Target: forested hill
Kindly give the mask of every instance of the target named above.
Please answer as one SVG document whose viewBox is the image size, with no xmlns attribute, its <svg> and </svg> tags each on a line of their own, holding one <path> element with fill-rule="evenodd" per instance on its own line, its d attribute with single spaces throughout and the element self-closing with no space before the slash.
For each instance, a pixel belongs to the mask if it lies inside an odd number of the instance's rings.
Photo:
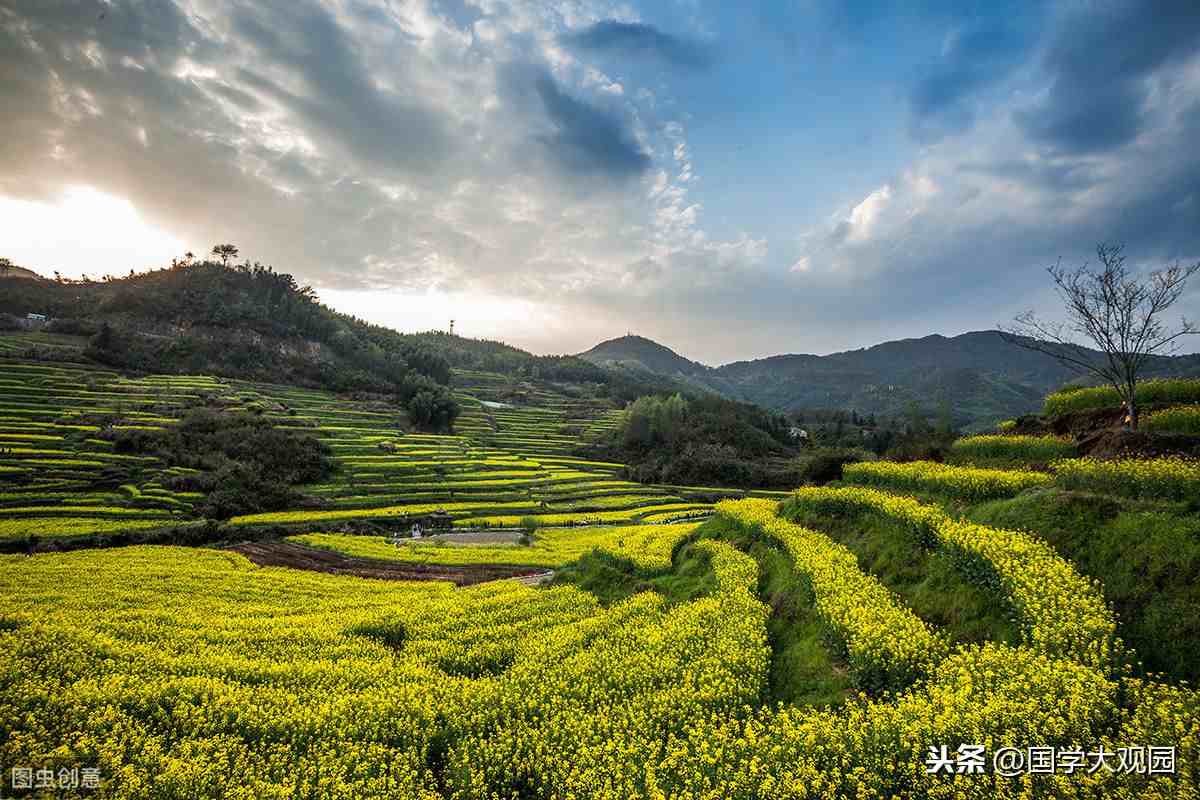
<svg viewBox="0 0 1200 800">
<path fill-rule="evenodd" d="M 638 362 L 681 380 L 730 397 L 780 411 L 803 409 L 852 409 L 864 414 L 899 415 L 914 403 L 931 414 L 941 406 L 951 407 L 957 425 L 985 424 L 1037 410 L 1045 394 L 1078 377 L 1051 357 L 1032 352 L 1006 341 L 998 331 L 980 331 L 949 337 L 938 335 L 888 342 L 868 348 L 822 356 L 793 354 L 736 362 L 714 368 L 695 363 L 650 340 L 632 337 L 610 340 L 580 355 L 602 363 Z M 1153 359 L 1149 372 L 1153 375 L 1200 375 L 1200 356 Z"/>
<path fill-rule="evenodd" d="M 178 263 L 169 268 L 99 281 L 44 280 L 24 270 L 6 273 L 0 293 L 0 327 L 16 327 L 29 312 L 50 317 L 49 331 L 91 337 L 85 356 L 108 366 L 151 373 L 205 374 L 381 395 L 407 406 L 413 423 L 426 427 L 445 427 L 457 413 L 449 388 L 452 368 L 486 371 L 519 379 L 558 383 L 588 394 L 626 401 L 647 394 L 676 392 L 682 387 L 677 382 L 645 370 L 601 367 L 574 356 L 537 356 L 499 342 L 469 339 L 442 332 L 403 334 L 338 312 L 320 303 L 312 288 L 298 285 L 293 276 L 259 264 L 227 265 L 212 261 Z"/>
<path fill-rule="evenodd" d="M 640 336 L 628 335 L 602 342 L 579 356 L 583 359 L 598 364 L 636 368 L 664 375 L 677 375 L 688 376 L 706 373 L 710 368 L 681 356 L 672 350 L 656 342 Z"/>
<path fill-rule="evenodd" d="M 447 360 L 415 338 L 341 314 L 321 304 L 310 287 L 300 287 L 292 276 L 258 264 L 229 266 L 214 262 L 198 262 L 102 281 L 5 280 L 0 305 L 4 325 L 10 328 L 29 313 L 46 315 L 52 332 L 92 336 L 85 354 L 91 360 L 114 367 L 145 372 L 206 374 L 382 395 L 406 406 L 417 425 L 440 428 L 452 420 L 456 410 L 448 388 L 451 371 Z"/>
</svg>

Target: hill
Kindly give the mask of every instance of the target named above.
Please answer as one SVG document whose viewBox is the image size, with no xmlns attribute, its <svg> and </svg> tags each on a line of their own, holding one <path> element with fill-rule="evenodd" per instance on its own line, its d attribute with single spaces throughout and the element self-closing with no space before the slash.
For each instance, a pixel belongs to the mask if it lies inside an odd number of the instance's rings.
<svg viewBox="0 0 1200 800">
<path fill-rule="evenodd" d="M 9 280 L 0 296 L 0 330 L 26 329 L 25 315 L 31 312 L 50 317 L 49 325 L 22 338 L 27 357 L 85 361 L 146 373 L 203 374 L 369 395 L 405 406 L 410 420 L 421 427 L 446 428 L 458 413 L 449 388 L 454 373 L 483 372 L 487 381 L 505 384 L 507 395 L 495 399 L 518 401 L 536 391 L 623 402 L 648 394 L 701 391 L 649 370 L 631 366 L 604 367 L 573 356 L 538 356 L 500 342 L 469 339 L 442 332 L 403 334 L 338 312 L 322 304 L 311 287 L 300 286 L 292 276 L 257 263 L 236 265 L 187 261 L 165 269 L 104 280 Z"/>
<path fill-rule="evenodd" d="M 451 423 L 457 411 L 449 392 L 450 364 L 416 340 L 322 306 L 311 288 L 299 286 L 292 276 L 259 264 L 230 266 L 212 262 L 188 263 L 150 272 L 99 281 L 9 281 L 0 297 L 0 315 L 5 329 L 23 326 L 26 313 L 33 312 L 51 317 L 45 333 L 90 337 L 81 355 L 89 361 L 126 370 L 175 374 L 206 373 L 229 377 L 373 394 L 405 406 L 416 424 L 437 428 Z"/>
<path fill-rule="evenodd" d="M 930 414 L 947 405 L 957 425 L 979 427 L 1036 410 L 1047 393 L 1078 377 L 1049 356 L 1028 351 L 1005 340 L 998 331 L 980 331 L 949 337 L 938 335 L 887 342 L 868 348 L 826 355 L 791 354 L 734 362 L 713 369 L 685 359 L 662 345 L 637 337 L 624 337 L 600 344 L 579 357 L 595 361 L 622 362 L 635 361 L 645 367 L 724 395 L 779 411 L 825 408 L 853 409 L 862 414 L 898 416 L 914 403 Z M 1153 375 L 1178 376 L 1200 374 L 1200 356 L 1154 359 L 1148 372 Z"/>
<path fill-rule="evenodd" d="M 702 364 L 687 359 L 661 344 L 640 336 L 628 335 L 601 342 L 578 357 L 596 364 L 640 369 L 666 376 L 689 376 L 706 373 L 711 369 Z"/>
<path fill-rule="evenodd" d="M 37 273 L 31 270 L 11 264 L 2 264 L 0 267 L 0 279 L 7 279 L 5 278 L 36 280 L 40 281 L 45 279 Z"/>
</svg>

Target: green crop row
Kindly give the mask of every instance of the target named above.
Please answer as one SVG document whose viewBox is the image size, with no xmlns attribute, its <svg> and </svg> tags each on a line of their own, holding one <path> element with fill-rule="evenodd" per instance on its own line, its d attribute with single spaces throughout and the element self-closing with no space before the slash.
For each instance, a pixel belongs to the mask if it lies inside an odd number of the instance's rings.
<svg viewBox="0 0 1200 800">
<path fill-rule="evenodd" d="M 997 498 L 1011 497 L 1027 489 L 1050 484 L 1053 479 L 1049 474 L 1025 470 L 1006 470 L 948 465 L 923 461 L 904 463 L 881 461 L 846 464 L 843 471 L 843 480 L 848 483 L 904 491 L 930 492 L 975 501 Z"/>
<path fill-rule="evenodd" d="M 717 506 L 717 513 L 745 526 L 758 529 L 781 544 L 789 555 L 796 571 L 811 588 L 817 613 L 838 642 L 859 687 L 869 690 L 903 689 L 927 673 L 950 652 L 947 640 L 902 604 L 895 595 L 875 578 L 862 572 L 853 553 L 827 536 L 779 518 L 776 514 L 777 503 L 769 500 L 745 499 L 721 501 Z"/>
<path fill-rule="evenodd" d="M 1113 387 L 1102 386 L 1072 389 L 1051 394 L 1046 397 L 1042 412 L 1049 416 L 1057 416 L 1069 413 L 1101 408 L 1115 408 L 1120 406 L 1121 398 Z M 1153 379 L 1139 383 L 1135 393 L 1135 399 L 1140 405 L 1159 404 L 1200 404 L 1200 379 Z"/>
<path fill-rule="evenodd" d="M 869 510 L 904 522 L 913 533 L 914 543 L 947 549 L 967 575 L 1007 598 L 1018 613 L 1028 642 L 1054 657 L 1069 657 L 1092 667 L 1112 669 L 1121 651 L 1114 618 L 1097 586 L 1082 576 L 1048 544 L 1027 533 L 956 521 L 939 508 L 869 488 L 806 487 L 796 490 L 790 502 L 802 508 L 836 514 Z"/>
</svg>

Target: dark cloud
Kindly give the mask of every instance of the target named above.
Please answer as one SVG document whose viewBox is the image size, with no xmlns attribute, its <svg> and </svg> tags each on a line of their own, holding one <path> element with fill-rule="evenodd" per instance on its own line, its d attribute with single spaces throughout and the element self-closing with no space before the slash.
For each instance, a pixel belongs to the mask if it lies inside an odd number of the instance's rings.
<svg viewBox="0 0 1200 800">
<path fill-rule="evenodd" d="M 1193 0 L 1163 0 L 1150 4 L 1126 0 L 1087 4 L 1061 22 L 1046 50 L 1043 62 L 1052 82 L 1046 98 L 1036 106 L 1016 112 L 1015 118 L 1030 138 L 1057 151 L 1084 153 L 1110 150 L 1132 141 L 1143 128 L 1149 91 L 1147 80 L 1159 69 L 1196 53 L 1200 43 L 1200 5 Z"/>
<path fill-rule="evenodd" d="M 554 127 L 554 132 L 537 138 L 561 167 L 571 174 L 596 175 L 622 179 L 643 173 L 651 164 L 650 156 L 642 150 L 618 116 L 566 93 L 548 72 L 541 70 L 526 71 L 532 78 L 532 86 L 543 104 L 545 112 Z"/>
<path fill-rule="evenodd" d="M 972 126 L 975 119 L 975 109 L 972 101 L 975 95 L 1008 75 L 1020 61 L 1028 46 L 1024 37 L 1001 23 L 968 27 L 953 36 L 941 58 L 927 69 L 910 93 L 910 108 L 913 115 L 912 128 L 915 135 L 926 140 L 940 138 L 942 134 L 962 132 Z"/>
<path fill-rule="evenodd" d="M 256 48 L 264 66 L 278 67 L 285 78 L 304 82 L 304 91 L 292 91 L 260 73 L 243 73 L 252 85 L 296 114 L 311 129 L 324 132 L 330 145 L 345 148 L 366 167 L 429 171 L 452 153 L 453 133 L 443 120 L 417 98 L 379 88 L 359 55 L 355 44 L 328 11 L 319 6 L 288 2 L 285 7 L 273 9 L 259 5 L 234 12 L 233 24 L 245 42 Z"/>
<path fill-rule="evenodd" d="M 1085 161 L 1068 160 L 1058 161 L 1024 161 L 1013 159 L 1003 159 L 990 162 L 970 162 L 959 165 L 957 169 L 960 173 L 988 175 L 1046 191 L 1064 193 L 1086 190 L 1100 183 L 1101 179 L 1094 165 Z"/>
<path fill-rule="evenodd" d="M 714 53 L 706 44 L 668 34 L 649 24 L 604 20 L 563 38 L 568 44 L 583 50 L 616 54 L 625 57 L 644 57 L 653 58 L 674 66 L 692 69 L 706 68 L 713 63 Z"/>
</svg>

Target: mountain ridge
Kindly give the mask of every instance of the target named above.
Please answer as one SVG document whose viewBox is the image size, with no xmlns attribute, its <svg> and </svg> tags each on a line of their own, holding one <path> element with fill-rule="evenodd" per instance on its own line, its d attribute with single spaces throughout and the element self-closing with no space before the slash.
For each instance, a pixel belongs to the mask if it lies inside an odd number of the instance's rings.
<svg viewBox="0 0 1200 800">
<path fill-rule="evenodd" d="M 950 336 L 938 334 L 882 342 L 872 346 L 823 355 L 788 353 L 730 362 L 713 368 L 685 358 L 666 346 L 643 337 L 627 336 L 605 341 L 578 356 L 593 363 L 633 365 L 683 381 L 698 388 L 784 412 L 812 409 L 839 408 L 893 416 L 906 413 L 914 404 L 927 414 L 946 406 L 955 408 L 955 423 L 970 428 L 984 428 L 999 420 L 1038 410 L 1044 395 L 1080 377 L 1049 356 L 1027 350 L 1005 339 L 998 330 L 981 330 Z M 1154 358 L 1146 375 L 1200 375 L 1200 355 Z"/>
</svg>

